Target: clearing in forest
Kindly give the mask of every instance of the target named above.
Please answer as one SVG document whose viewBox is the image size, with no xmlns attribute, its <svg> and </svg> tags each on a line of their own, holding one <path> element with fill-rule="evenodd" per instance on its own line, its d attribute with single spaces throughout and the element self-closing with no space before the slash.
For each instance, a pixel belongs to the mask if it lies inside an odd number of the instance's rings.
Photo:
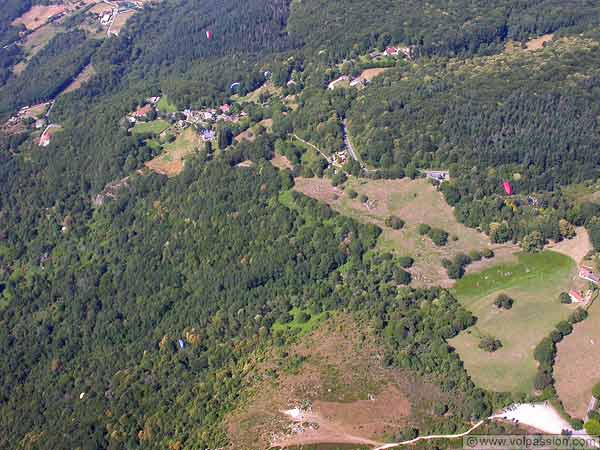
<svg viewBox="0 0 600 450">
<path fill-rule="evenodd" d="M 90 64 L 91 65 L 86 66 L 69 85 L 62 93 L 67 93 L 72 92 L 80 88 L 83 84 L 91 79 L 95 73 L 94 67 Z"/>
<path fill-rule="evenodd" d="M 149 122 L 139 122 L 131 129 L 132 134 L 144 134 L 149 133 L 154 135 L 158 135 L 171 126 L 167 121 L 160 119 Z"/>
<path fill-rule="evenodd" d="M 362 72 L 358 78 L 365 81 L 371 81 L 376 77 L 384 73 L 387 69 L 388 68 L 369 68 L 371 69 L 366 69 Z"/>
<path fill-rule="evenodd" d="M 456 283 L 453 292 L 456 298 L 477 317 L 477 324 L 450 341 L 450 345 L 456 348 L 468 372 L 476 384 L 489 390 L 529 393 L 533 391 L 533 385 L 537 364 L 533 357 L 534 347 L 549 334 L 557 323 L 568 318 L 576 306 L 561 304 L 558 297 L 561 292 L 568 291 L 576 276 L 576 264 L 570 257 L 551 251 L 544 251 L 536 254 L 518 253 L 518 262 L 498 265 L 476 274 L 467 275 Z M 491 353 L 478 348 L 482 336 L 491 336 L 500 340 L 503 347 Z M 498 308 L 492 303 L 501 292 L 515 300 L 512 308 L 508 310 Z"/>
<path fill-rule="evenodd" d="M 64 13 L 67 9 L 66 5 L 58 4 L 53 5 L 33 5 L 28 11 L 12 22 L 13 25 L 24 25 L 29 30 L 34 30 L 44 25 L 52 17 L 58 14 Z"/>
<path fill-rule="evenodd" d="M 204 144 L 196 132 L 192 128 L 188 128 L 179 135 L 175 141 L 164 146 L 163 153 L 145 164 L 151 170 L 157 173 L 165 175 L 170 177 L 175 176 L 182 172 L 184 167 L 184 159 L 188 156 L 199 150 Z"/>
<path fill-rule="evenodd" d="M 442 258 L 450 258 L 459 253 L 488 248 L 495 249 L 501 247 L 491 245 L 487 236 L 465 226 L 457 221 L 451 208 L 440 193 L 430 182 L 424 179 L 378 180 L 351 179 L 344 190 L 334 187 L 328 179 L 312 178 L 296 178 L 295 190 L 308 196 L 327 203 L 339 212 L 365 223 L 375 223 L 383 229 L 378 245 L 378 250 L 391 252 L 403 256 L 411 256 L 416 262 L 410 270 L 415 286 L 441 285 L 447 287 L 453 285 L 441 263 Z M 418 226 L 423 223 L 445 230 L 450 235 L 447 245 L 438 247 L 426 236 L 421 236 L 418 232 Z M 402 230 L 394 230 L 384 224 L 384 220 L 391 215 L 397 216 L 406 222 Z M 348 194 L 352 189 L 360 195 L 352 200 Z M 368 202 L 361 202 L 360 194 L 367 196 Z"/>
<path fill-rule="evenodd" d="M 109 30 L 109 34 L 118 35 L 121 30 L 126 24 L 130 17 L 134 15 L 136 11 L 130 10 L 118 14 L 111 25 Z"/>
<path fill-rule="evenodd" d="M 303 335 L 297 344 L 283 350 L 275 350 L 258 364 L 256 380 L 261 380 L 253 386 L 254 395 L 227 418 L 228 433 L 234 448 L 258 449 L 283 446 L 322 444 L 345 444 L 374 445 L 384 442 L 408 426 L 418 426 L 425 420 L 438 420 L 431 417 L 435 402 L 446 402 L 447 398 L 435 385 L 407 370 L 383 368 L 383 351 L 369 332 L 359 327 L 350 317 L 338 314 L 323 322 L 316 328 Z"/>
<path fill-rule="evenodd" d="M 587 407 L 592 397 L 592 387 L 600 381 L 600 305 L 597 300 L 588 308 L 589 315 L 587 319 L 575 325 L 573 333 L 567 336 L 557 346 L 557 356 L 554 368 L 555 385 L 559 397 L 568 413 L 577 418 L 584 419 L 587 411 Z"/>
<path fill-rule="evenodd" d="M 258 88 L 244 96 L 234 95 L 232 96 L 232 100 L 236 102 L 242 103 L 246 102 L 261 103 L 261 97 L 280 96 L 282 92 L 282 88 L 273 85 L 272 81 L 268 81 Z"/>
</svg>

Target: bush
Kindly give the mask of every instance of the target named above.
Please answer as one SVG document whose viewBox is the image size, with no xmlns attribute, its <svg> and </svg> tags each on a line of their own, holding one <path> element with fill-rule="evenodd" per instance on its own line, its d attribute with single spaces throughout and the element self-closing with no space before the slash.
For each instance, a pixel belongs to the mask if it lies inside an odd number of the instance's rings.
<svg viewBox="0 0 600 450">
<path fill-rule="evenodd" d="M 434 414 L 438 416 L 443 416 L 448 410 L 448 408 L 446 404 L 440 402 L 436 402 L 434 406 Z"/>
<path fill-rule="evenodd" d="M 534 357 L 539 363 L 548 367 L 551 367 L 554 361 L 555 355 L 555 345 L 549 337 L 546 337 L 537 345 L 534 351 Z"/>
<path fill-rule="evenodd" d="M 398 230 L 404 227 L 405 223 L 403 220 L 396 216 L 390 216 L 385 219 L 385 225 L 395 230 Z"/>
<path fill-rule="evenodd" d="M 451 263 L 449 267 L 447 267 L 447 273 L 449 278 L 454 279 L 459 279 L 463 277 L 464 275 L 464 267 L 460 265 L 454 264 L 456 263 Z"/>
<path fill-rule="evenodd" d="M 478 346 L 479 348 L 488 352 L 494 352 L 503 346 L 500 340 L 493 337 L 487 336 L 481 339 Z"/>
<path fill-rule="evenodd" d="M 595 419 L 589 419 L 584 425 L 584 427 L 587 433 L 591 436 L 600 436 L 600 421 L 599 421 Z"/>
<path fill-rule="evenodd" d="M 472 262 L 473 261 L 478 261 L 482 259 L 482 253 L 476 250 L 474 250 L 468 253 L 470 254 L 468 255 Z"/>
<path fill-rule="evenodd" d="M 600 399 L 600 383 L 598 383 L 593 387 L 592 392 L 593 396 L 597 399 Z"/>
<path fill-rule="evenodd" d="M 562 321 L 557 324 L 556 329 L 559 332 L 564 336 L 566 336 L 570 334 L 573 330 L 573 326 L 567 321 Z"/>
<path fill-rule="evenodd" d="M 434 228 L 432 228 L 429 233 L 429 237 L 432 239 L 433 243 L 437 246 L 444 246 L 447 244 L 448 238 L 448 233 L 445 231 L 440 229 Z"/>
<path fill-rule="evenodd" d="M 399 265 L 404 268 L 409 268 L 413 266 L 414 260 L 412 257 L 408 256 L 402 256 L 397 259 Z"/>
<path fill-rule="evenodd" d="M 552 385 L 554 381 L 551 372 L 542 368 L 539 368 L 536 374 L 534 381 L 534 385 L 535 389 L 540 390 L 540 391 Z"/>
<path fill-rule="evenodd" d="M 494 253 L 491 249 L 487 248 L 481 251 L 481 255 L 485 258 L 488 259 L 494 257 Z"/>
<path fill-rule="evenodd" d="M 568 320 L 571 324 L 575 324 L 584 320 L 587 318 L 588 314 L 586 310 L 580 307 L 578 307 L 570 316 Z"/>
<path fill-rule="evenodd" d="M 571 298 L 567 292 L 561 292 L 559 296 L 559 299 L 560 303 L 565 304 L 570 304 L 572 303 L 572 299 Z"/>
<path fill-rule="evenodd" d="M 351 189 L 347 191 L 347 194 L 350 199 L 355 199 L 358 195 L 359 194 L 355 191 Z"/>
<path fill-rule="evenodd" d="M 430 233 L 431 229 L 431 227 L 427 224 L 420 224 L 418 227 L 418 233 L 421 235 L 426 235 Z"/>
<path fill-rule="evenodd" d="M 498 308 L 500 308 L 508 310 L 512 308 L 514 301 L 514 300 L 507 295 L 503 293 L 502 293 L 498 295 L 494 301 L 494 305 Z"/>
<path fill-rule="evenodd" d="M 362 203 L 366 203 L 368 200 L 368 196 L 367 196 L 364 194 L 360 194 L 358 197 L 359 201 Z"/>
<path fill-rule="evenodd" d="M 401 269 L 396 272 L 394 277 L 396 282 L 400 284 L 408 285 L 410 283 L 412 278 L 410 273 L 404 270 Z"/>
<path fill-rule="evenodd" d="M 298 323 L 306 323 L 311 318 L 310 314 L 307 313 L 303 311 L 299 312 L 296 318 L 297 318 Z"/>
</svg>

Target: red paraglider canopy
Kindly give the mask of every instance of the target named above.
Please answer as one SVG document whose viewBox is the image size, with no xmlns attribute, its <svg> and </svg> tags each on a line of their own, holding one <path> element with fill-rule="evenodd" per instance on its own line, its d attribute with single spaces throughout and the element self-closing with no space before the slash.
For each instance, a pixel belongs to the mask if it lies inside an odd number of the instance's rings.
<svg viewBox="0 0 600 450">
<path fill-rule="evenodd" d="M 206 38 L 209 40 L 213 39 L 212 38 L 212 31 L 208 31 L 207 29 L 206 34 Z"/>
<path fill-rule="evenodd" d="M 513 193 L 512 187 L 511 186 L 509 182 L 510 181 L 504 181 L 503 184 L 503 188 L 506 194 L 508 195 L 512 195 Z"/>
</svg>

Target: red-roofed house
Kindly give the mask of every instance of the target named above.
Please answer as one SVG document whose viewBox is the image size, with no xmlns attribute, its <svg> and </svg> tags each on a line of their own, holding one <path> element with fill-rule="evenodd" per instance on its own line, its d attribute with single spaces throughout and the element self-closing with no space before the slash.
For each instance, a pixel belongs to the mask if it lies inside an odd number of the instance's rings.
<svg viewBox="0 0 600 450">
<path fill-rule="evenodd" d="M 152 111 L 152 106 L 149 104 L 147 104 L 142 107 L 139 107 L 133 114 L 136 118 L 140 118 L 144 117 Z"/>
<path fill-rule="evenodd" d="M 584 303 L 585 301 L 584 297 L 577 291 L 575 290 L 571 290 L 570 292 L 569 290 L 569 295 L 573 303 Z"/>
<path fill-rule="evenodd" d="M 599 284 L 600 283 L 600 279 L 592 270 L 592 269 L 586 266 L 581 266 L 579 270 L 579 277 L 583 279 L 587 280 L 595 284 Z"/>
</svg>

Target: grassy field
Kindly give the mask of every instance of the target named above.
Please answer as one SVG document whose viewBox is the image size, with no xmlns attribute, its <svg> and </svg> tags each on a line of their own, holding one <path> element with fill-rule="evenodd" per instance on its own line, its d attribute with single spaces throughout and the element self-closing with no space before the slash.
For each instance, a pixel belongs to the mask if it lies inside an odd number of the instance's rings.
<svg viewBox="0 0 600 450">
<path fill-rule="evenodd" d="M 313 178 L 309 179 L 297 179 L 295 189 L 309 196 L 325 202 L 341 213 L 363 222 L 376 224 L 384 229 L 378 243 L 378 250 L 392 252 L 396 254 L 411 256 L 416 260 L 411 271 L 415 285 L 442 285 L 450 288 L 452 283 L 441 264 L 441 259 L 462 252 L 492 247 L 485 235 L 458 223 L 451 208 L 440 193 L 426 179 L 410 180 L 369 180 L 352 178 L 348 182 L 345 190 L 335 189 L 328 180 Z M 419 235 L 417 228 L 422 222 L 443 229 L 456 239 L 449 239 L 448 244 L 442 247 L 435 246 L 430 238 Z M 407 222 L 402 230 L 394 230 L 384 225 L 384 221 L 390 215 L 395 215 Z M 370 199 L 370 206 L 361 203 L 358 198 L 352 199 L 347 195 L 350 189 L 365 195 Z"/>
<path fill-rule="evenodd" d="M 165 145 L 163 153 L 145 164 L 146 166 L 155 172 L 169 176 L 174 176 L 179 174 L 183 170 L 185 157 L 191 154 L 204 145 L 195 131 L 191 128 L 188 128 L 179 135 L 175 141 L 169 144 Z"/>
<path fill-rule="evenodd" d="M 177 112 L 177 106 L 174 104 L 169 102 L 167 96 L 162 96 L 157 105 L 159 111 L 169 113 L 173 113 Z"/>
<path fill-rule="evenodd" d="M 567 318 L 575 307 L 559 304 L 558 297 L 560 292 L 568 290 L 576 271 L 576 265 L 572 259 L 556 252 L 545 251 L 537 254 L 519 254 L 517 263 L 499 265 L 476 274 L 468 275 L 457 282 L 453 292 L 460 302 L 478 318 L 477 324 L 452 340 L 450 344 L 455 347 L 476 384 L 493 391 L 532 392 L 536 368 L 533 352 L 536 345 L 552 330 L 556 323 Z M 479 339 L 485 335 L 490 335 L 501 340 L 503 347 L 492 354 L 478 348 Z M 500 310 L 492 304 L 498 293 L 505 293 L 515 300 L 511 310 Z"/>
<path fill-rule="evenodd" d="M 132 134 L 142 134 L 151 133 L 155 135 L 159 134 L 168 128 L 170 124 L 164 120 L 160 119 L 149 122 L 139 122 L 133 127 Z"/>
<path fill-rule="evenodd" d="M 600 304 L 597 298 L 589 309 L 589 317 L 584 321 L 575 325 L 573 333 L 565 338 L 562 342 L 557 345 L 557 356 L 554 368 L 555 384 L 559 397 L 568 413 L 583 420 L 586 413 L 588 403 L 591 399 L 593 386 L 600 381 Z"/>
<path fill-rule="evenodd" d="M 293 316 L 293 320 L 287 323 L 275 322 L 272 326 L 272 331 L 291 331 L 302 335 L 311 331 L 317 327 L 319 323 L 328 318 L 328 314 L 326 311 L 318 314 L 312 314 L 307 310 L 302 310 L 299 308 L 295 307 L 289 312 Z M 308 320 L 302 321 L 299 318 L 302 312 L 306 313 L 310 316 Z"/>
<path fill-rule="evenodd" d="M 261 95 L 276 96 L 280 96 L 283 88 L 274 86 L 271 81 L 267 81 L 267 82 L 257 89 L 249 93 L 245 96 L 240 96 L 237 94 L 232 96 L 232 100 L 242 103 L 245 102 L 249 102 L 260 103 L 260 99 Z"/>
</svg>

